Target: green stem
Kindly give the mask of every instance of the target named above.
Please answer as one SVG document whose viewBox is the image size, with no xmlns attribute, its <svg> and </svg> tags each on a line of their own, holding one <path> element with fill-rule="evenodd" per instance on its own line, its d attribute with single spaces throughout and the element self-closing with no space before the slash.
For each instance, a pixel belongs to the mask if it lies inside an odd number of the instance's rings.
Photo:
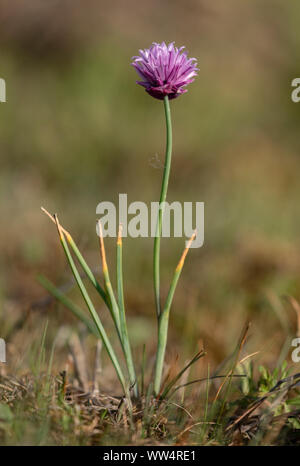
<svg viewBox="0 0 300 466">
<path fill-rule="evenodd" d="M 170 107 L 169 100 L 166 95 L 164 99 L 164 104 L 166 123 L 166 150 L 164 170 L 161 190 L 160 199 L 160 206 L 166 199 L 167 192 L 170 172 L 172 151 L 172 129 Z M 158 216 L 158 220 L 156 230 L 156 235 L 154 241 L 154 271 L 153 269 L 154 285 L 155 298 L 157 317 L 159 318 L 161 310 L 160 299 L 160 240 L 162 229 L 162 224 L 163 212 L 161 208 L 159 208 Z"/>
<path fill-rule="evenodd" d="M 110 305 L 109 301 L 105 292 L 94 276 L 92 272 L 79 250 L 75 242 L 69 232 L 61 226 L 61 229 L 65 235 L 66 239 L 77 258 L 81 266 L 89 279 L 104 301 L 111 313 Z M 55 217 L 48 212 L 44 207 L 41 207 L 41 210 L 49 217 L 51 221 L 55 224 Z"/>
<path fill-rule="evenodd" d="M 158 341 L 156 357 L 154 379 L 154 393 L 157 397 L 160 393 L 161 381 L 162 377 L 165 354 L 167 342 L 168 332 L 168 327 L 170 310 L 172 302 L 176 287 L 182 268 L 179 269 L 177 268 L 174 275 L 167 298 L 165 306 L 163 310 L 158 319 Z"/>
<path fill-rule="evenodd" d="M 134 396 L 138 399 L 139 394 L 136 374 L 132 355 L 127 326 L 126 318 L 124 301 L 123 280 L 122 252 L 122 242 L 121 235 L 119 235 L 117 243 L 117 275 L 118 297 L 118 303 L 120 314 L 120 325 L 122 344 L 123 349 L 129 374 L 130 384 L 133 388 Z"/>
<path fill-rule="evenodd" d="M 70 234 L 69 233 L 66 237 L 66 238 L 74 252 L 81 266 L 89 279 L 93 285 L 100 295 L 107 306 L 109 309 L 109 300 L 108 302 L 107 296 L 105 292 L 94 276 L 92 272 L 79 250 L 76 244 Z"/>
<path fill-rule="evenodd" d="M 107 351 L 116 371 L 118 377 L 123 389 L 125 394 L 127 394 L 127 389 L 125 379 L 120 366 L 116 355 L 112 347 L 104 328 L 100 319 L 93 305 L 85 287 L 78 271 L 76 267 L 72 257 L 60 225 L 58 222 L 57 217 L 55 217 L 57 227 L 62 245 L 74 277 L 77 283 L 83 298 L 87 306 L 91 316 L 95 324 L 99 334 Z"/>
<path fill-rule="evenodd" d="M 113 319 L 121 342 L 122 344 L 122 341 L 120 323 L 119 309 L 115 298 L 112 286 L 110 279 L 109 273 L 107 268 L 103 268 L 103 273 L 105 285 L 105 288 L 110 302 Z"/>
<path fill-rule="evenodd" d="M 164 307 L 158 319 L 158 339 L 156 357 L 154 376 L 154 393 L 157 397 L 160 394 L 163 369 L 168 332 L 168 327 L 170 310 L 178 281 L 185 261 L 186 256 L 191 245 L 196 235 L 196 232 L 194 232 L 187 245 L 183 252 L 178 264 L 174 272 L 173 277 L 168 294 Z"/>
</svg>

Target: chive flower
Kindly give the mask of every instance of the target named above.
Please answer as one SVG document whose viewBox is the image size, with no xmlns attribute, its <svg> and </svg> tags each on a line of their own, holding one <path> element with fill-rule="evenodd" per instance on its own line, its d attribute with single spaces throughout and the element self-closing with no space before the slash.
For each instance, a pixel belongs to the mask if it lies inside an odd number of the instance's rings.
<svg viewBox="0 0 300 466">
<path fill-rule="evenodd" d="M 167 45 L 164 41 L 160 44 L 154 42 L 150 48 L 143 50 L 139 50 L 139 55 L 132 58 L 132 65 L 143 80 L 135 82 L 144 87 L 146 91 L 153 97 L 162 100 L 167 96 L 169 99 L 173 99 L 186 92 L 185 86 L 193 82 L 198 70 L 197 65 L 197 60 L 194 58 L 188 58 L 187 53 L 183 51 L 185 47 L 176 48 L 173 42 Z"/>
</svg>

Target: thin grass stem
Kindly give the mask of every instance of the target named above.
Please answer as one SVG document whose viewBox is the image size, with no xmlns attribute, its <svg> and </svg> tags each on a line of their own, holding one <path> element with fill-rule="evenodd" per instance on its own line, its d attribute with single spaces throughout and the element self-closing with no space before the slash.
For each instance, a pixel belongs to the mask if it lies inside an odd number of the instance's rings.
<svg viewBox="0 0 300 466">
<path fill-rule="evenodd" d="M 141 393 L 142 397 L 144 395 L 145 381 L 145 376 L 146 358 L 146 346 L 144 343 L 143 348 L 142 358 L 141 371 Z"/>
<path fill-rule="evenodd" d="M 162 393 L 161 398 L 162 399 L 166 398 L 172 388 L 176 383 L 190 367 L 206 354 L 202 349 L 201 351 L 197 353 L 175 377 L 171 380 Z M 181 385 L 180 386 L 175 388 L 171 395 L 178 389 L 190 385 L 189 381 L 188 383 Z"/>
</svg>

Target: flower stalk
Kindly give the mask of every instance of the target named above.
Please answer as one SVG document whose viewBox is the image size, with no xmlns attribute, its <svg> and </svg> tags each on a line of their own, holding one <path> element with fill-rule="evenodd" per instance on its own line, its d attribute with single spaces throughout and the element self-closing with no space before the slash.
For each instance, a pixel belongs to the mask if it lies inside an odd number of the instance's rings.
<svg viewBox="0 0 300 466">
<path fill-rule="evenodd" d="M 170 106 L 169 100 L 174 99 L 187 92 L 186 86 L 193 82 L 198 70 L 196 58 L 188 58 L 187 53 L 183 51 L 185 47 L 176 48 L 172 41 L 169 45 L 164 42 L 160 44 L 154 42 L 149 49 L 139 50 L 139 55 L 134 57 L 132 64 L 141 79 L 136 83 L 144 87 L 148 94 L 157 99 L 164 101 L 164 106 L 166 122 L 166 149 L 164 169 L 161 189 L 159 207 L 153 255 L 153 275 L 156 313 L 158 324 L 158 337 L 154 381 L 154 392 L 157 397 L 160 391 L 164 360 L 167 341 L 169 314 L 175 290 L 183 265 L 185 257 L 193 239 L 189 242 L 175 271 L 169 292 L 162 311 L 161 307 L 160 286 L 160 246 L 163 222 L 164 204 L 166 200 L 171 166 L 172 150 L 172 128 Z"/>
<path fill-rule="evenodd" d="M 154 284 L 155 300 L 156 306 L 157 318 L 159 318 L 161 312 L 160 293 L 160 244 L 162 229 L 163 211 L 163 207 L 162 203 L 164 203 L 166 199 L 168 187 L 171 166 L 172 150 L 172 128 L 170 106 L 169 100 L 168 96 L 164 96 L 164 104 L 166 124 L 166 147 L 165 162 L 161 190 L 157 224 L 156 229 L 156 235 L 154 241 L 154 257 L 153 262 L 154 266 L 153 270 Z"/>
</svg>

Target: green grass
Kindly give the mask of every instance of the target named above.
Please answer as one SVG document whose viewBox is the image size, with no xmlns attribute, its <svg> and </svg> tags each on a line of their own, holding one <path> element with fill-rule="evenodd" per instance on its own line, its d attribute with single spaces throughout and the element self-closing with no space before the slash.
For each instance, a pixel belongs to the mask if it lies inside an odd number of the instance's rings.
<svg viewBox="0 0 300 466">
<path fill-rule="evenodd" d="M 299 374 L 293 376 L 285 363 L 272 372 L 262 366 L 258 377 L 254 376 L 254 364 L 249 359 L 234 365 L 238 374 L 229 381 L 231 361 L 223 369 L 225 376 L 208 376 L 197 382 L 190 381 L 182 384 L 183 370 L 167 385 L 163 399 L 158 401 L 149 394 L 136 401 L 131 413 L 122 398 L 90 390 L 86 392 L 80 386 L 80 380 L 72 373 L 63 372 L 55 375 L 52 370 L 52 360 L 55 353 L 45 351 L 46 329 L 43 338 L 32 347 L 32 372 L 20 377 L 1 375 L 0 418 L 0 445 L 124 445 L 128 444 L 143 445 L 178 445 L 182 444 L 199 445 L 291 445 L 299 444 L 300 408 Z M 218 389 L 225 380 L 224 389 L 217 398 Z M 197 385 L 197 392 L 191 389 Z M 171 386 L 176 389 L 170 391 Z"/>
</svg>

